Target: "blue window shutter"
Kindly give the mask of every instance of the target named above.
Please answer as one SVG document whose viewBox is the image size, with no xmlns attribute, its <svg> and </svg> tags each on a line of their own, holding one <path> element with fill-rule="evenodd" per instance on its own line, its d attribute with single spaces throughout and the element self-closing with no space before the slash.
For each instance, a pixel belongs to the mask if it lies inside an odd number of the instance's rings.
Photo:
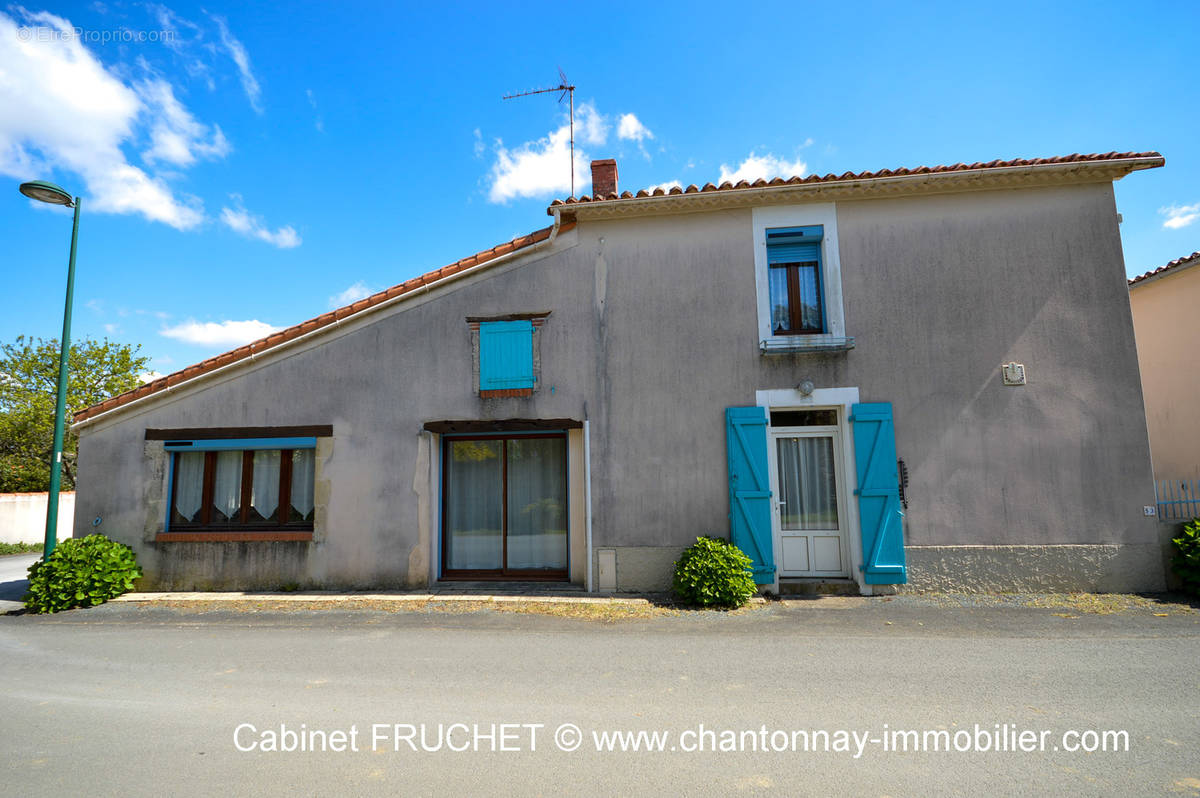
<svg viewBox="0 0 1200 798">
<path fill-rule="evenodd" d="M 793 228 L 775 228 L 767 231 L 767 240 L 768 264 L 820 262 L 820 243 L 823 238 L 823 225 Z"/>
<path fill-rule="evenodd" d="M 533 352 L 532 338 L 533 334 L 533 323 L 527 320 L 500 322 L 482 322 L 479 329 L 479 390 L 521 389 L 534 387 Z"/>
<path fill-rule="evenodd" d="M 768 469 L 767 420 L 765 409 L 761 407 L 732 407 L 726 409 L 730 505 L 730 538 L 752 561 L 752 568 L 756 584 L 766 584 L 774 581 L 773 538 Z"/>
<path fill-rule="evenodd" d="M 860 403 L 852 406 L 851 413 L 856 461 L 857 485 L 855 492 L 859 504 L 864 563 L 863 567 L 865 584 L 905 584 L 907 577 L 897 467 L 897 459 L 891 403 Z"/>
</svg>

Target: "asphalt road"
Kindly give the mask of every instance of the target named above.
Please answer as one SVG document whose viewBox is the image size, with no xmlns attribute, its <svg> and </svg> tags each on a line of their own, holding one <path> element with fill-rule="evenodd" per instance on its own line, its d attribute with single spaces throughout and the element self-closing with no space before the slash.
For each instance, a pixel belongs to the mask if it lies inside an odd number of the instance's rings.
<svg viewBox="0 0 1200 798">
<path fill-rule="evenodd" d="M 21 600 L 28 588 L 28 582 L 27 578 L 29 566 L 41 558 L 41 553 L 0 556 L 0 613 L 22 608 Z"/>
<path fill-rule="evenodd" d="M 700 613 L 611 624 L 484 611 L 196 613 L 115 605 L 51 616 L 0 616 L 0 720 L 5 758 L 0 791 L 7 795 L 755 795 L 1200 795 L 1200 614 L 1192 609 L 1157 618 L 1150 612 L 1068 618 L 1049 610 L 943 608 L 916 602 L 875 600 L 840 609 L 774 605 L 742 615 Z M 891 730 L 973 731 L 976 726 L 1048 733 L 1044 752 L 895 752 L 868 741 L 861 752 L 768 750 L 800 731 L 854 731 L 880 740 Z M 356 734 L 357 750 L 288 753 L 236 750 L 265 741 L 282 727 Z M 593 733 L 620 730 L 670 731 L 663 752 L 597 752 Z M 1062 734 L 1072 730 L 1127 731 L 1128 751 L 1087 753 L 1062 750 Z M 412 751 L 407 726 L 425 723 L 430 746 L 439 739 L 437 725 L 466 724 L 451 732 L 448 745 L 468 750 Z M 702 737 L 702 730 L 735 731 L 745 751 L 684 751 L 683 744 L 719 747 L 728 736 Z M 557 750 L 554 733 L 568 722 L 583 732 L 578 751 Z M 489 739 L 491 724 L 543 724 L 513 729 Z"/>
</svg>

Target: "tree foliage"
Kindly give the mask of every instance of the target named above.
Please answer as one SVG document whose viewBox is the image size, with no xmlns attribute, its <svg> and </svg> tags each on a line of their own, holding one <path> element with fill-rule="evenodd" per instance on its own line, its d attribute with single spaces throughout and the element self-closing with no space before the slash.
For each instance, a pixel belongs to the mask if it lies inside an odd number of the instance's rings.
<svg viewBox="0 0 1200 798">
<path fill-rule="evenodd" d="M 14 342 L 0 346 L 0 492 L 44 491 L 48 489 L 50 464 L 53 447 L 54 420 L 60 346 L 58 340 L 19 336 Z M 73 413 L 137 386 L 150 358 L 139 355 L 141 347 L 89 339 L 72 343 L 69 354 L 66 427 L 62 468 L 62 488 L 73 489 L 75 479 L 76 439 L 69 429 Z"/>
</svg>

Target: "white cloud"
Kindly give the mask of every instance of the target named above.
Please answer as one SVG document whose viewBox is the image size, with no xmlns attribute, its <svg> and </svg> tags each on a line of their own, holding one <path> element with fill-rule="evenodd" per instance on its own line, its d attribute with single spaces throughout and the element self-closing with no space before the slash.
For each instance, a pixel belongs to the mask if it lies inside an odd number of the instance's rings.
<svg viewBox="0 0 1200 798">
<path fill-rule="evenodd" d="M 352 303 L 371 295 L 374 291 L 360 280 L 349 286 L 343 291 L 328 298 L 329 308 L 338 308 Z"/>
<path fill-rule="evenodd" d="M 606 143 L 609 127 L 606 117 L 598 113 L 590 103 L 581 103 L 575 110 L 575 123 L 577 144 L 580 141 L 592 145 L 600 146 Z"/>
<path fill-rule="evenodd" d="M 317 114 L 314 123 L 315 129 L 319 132 L 324 133 L 324 128 L 323 117 L 320 115 L 317 103 L 314 95 L 311 89 L 306 89 L 306 95 L 311 106 Z"/>
<path fill-rule="evenodd" d="M 223 207 L 220 216 L 221 221 L 232 230 L 247 237 L 259 239 L 282 249 L 298 247 L 303 241 L 294 228 L 289 225 L 271 231 L 262 218 L 251 214 L 243 205 L 241 196 L 237 194 L 230 194 L 235 208 Z"/>
<path fill-rule="evenodd" d="M 482 158 L 486 150 L 486 146 L 482 138 L 482 134 L 480 128 L 476 127 L 473 132 L 474 141 L 473 146 L 473 150 L 475 158 Z"/>
<path fill-rule="evenodd" d="M 735 169 L 725 164 L 721 164 L 718 184 L 726 182 L 736 183 L 742 180 L 753 181 L 761 178 L 770 180 L 775 177 L 790 178 L 794 176 L 803 176 L 807 170 L 807 165 L 802 159 L 790 162 L 770 154 L 759 156 L 753 152 Z"/>
<path fill-rule="evenodd" d="M 668 182 L 652 185 L 646 190 L 651 193 L 658 189 L 662 189 L 663 191 L 668 192 L 673 188 L 682 188 L 682 183 L 678 180 L 673 180 Z"/>
<path fill-rule="evenodd" d="M 212 16 L 213 20 L 217 26 L 222 44 L 238 68 L 243 89 L 252 107 L 257 113 L 262 114 L 263 110 L 261 103 L 261 88 L 251 68 L 248 52 L 242 43 L 232 35 L 224 18 L 219 16 Z"/>
<path fill-rule="evenodd" d="M 149 163 L 164 161 L 182 167 L 190 166 L 199 158 L 220 159 L 229 153 L 230 146 L 220 127 L 214 124 L 211 128 L 196 121 L 190 112 L 175 97 L 173 87 L 166 81 L 157 78 L 140 82 L 136 89 L 152 113 L 153 122 L 150 129 L 151 147 L 143 153 L 143 158 Z"/>
<path fill-rule="evenodd" d="M 619 118 L 618 127 L 618 139 L 623 140 L 632 140 L 640 143 L 645 139 L 654 139 L 653 133 L 641 123 L 641 121 L 632 113 L 626 113 Z"/>
<path fill-rule="evenodd" d="M 119 325 L 112 323 L 104 323 L 103 327 L 107 335 L 113 335 L 117 334 L 120 330 Z"/>
<path fill-rule="evenodd" d="M 585 103 L 576 108 L 576 130 L 577 136 L 573 165 L 570 154 L 570 129 L 566 119 L 559 128 L 538 140 L 524 143 L 512 149 L 505 148 L 502 141 L 496 141 L 496 161 L 491 170 L 489 200 L 495 203 L 504 203 L 516 198 L 551 196 L 557 194 L 568 195 L 571 187 L 571 172 L 566 168 L 569 164 L 573 168 L 577 193 L 590 181 L 589 156 L 583 149 L 582 144 L 602 145 L 607 141 L 608 126 L 603 116 L 597 113 L 592 105 Z"/>
<path fill-rule="evenodd" d="M 210 322 L 199 323 L 192 318 L 185 322 L 172 327 L 164 328 L 159 331 L 160 335 L 187 343 L 208 346 L 236 347 L 264 337 L 278 331 L 280 328 L 257 320 Z"/>
<path fill-rule="evenodd" d="M 104 67 L 74 34 L 70 21 L 46 12 L 32 14 L 16 6 L 24 29 L 53 29 L 55 36 L 19 36 L 17 20 L 0 12 L 0 109 L 0 172 L 21 179 L 46 176 L 57 170 L 75 173 L 87 187 L 89 211 L 135 214 L 182 229 L 194 228 L 204 219 L 198 198 L 175 194 L 164 180 L 128 163 L 121 146 L 139 137 L 143 125 L 155 126 L 154 114 L 163 108 L 147 106 L 137 92 Z M 201 139 L 198 151 L 216 146 L 215 139 Z"/>
<path fill-rule="evenodd" d="M 161 31 L 168 34 L 159 39 L 168 49 L 181 54 L 184 45 L 183 39 L 180 35 L 180 27 L 188 28 L 197 37 L 201 32 L 199 26 L 179 16 L 169 8 L 160 4 L 149 3 L 144 6 L 155 18 Z"/>
<path fill-rule="evenodd" d="M 1190 225 L 1200 218 L 1200 203 L 1191 205 L 1181 206 L 1173 205 L 1159 209 L 1159 213 L 1166 217 L 1163 223 L 1163 229 L 1181 229 Z"/>
<path fill-rule="evenodd" d="M 143 384 L 152 382 L 164 376 L 161 372 L 150 370 L 139 375 L 139 379 Z"/>
</svg>

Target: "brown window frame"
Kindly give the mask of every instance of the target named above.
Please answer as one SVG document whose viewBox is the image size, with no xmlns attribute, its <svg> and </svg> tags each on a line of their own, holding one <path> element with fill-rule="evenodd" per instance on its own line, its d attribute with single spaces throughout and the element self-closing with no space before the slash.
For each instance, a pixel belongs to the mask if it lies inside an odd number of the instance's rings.
<svg viewBox="0 0 1200 798">
<path fill-rule="evenodd" d="M 280 480 L 275 521 L 251 521 L 250 516 L 253 481 L 253 460 L 256 449 L 230 450 L 242 452 L 242 464 L 240 494 L 241 499 L 238 521 L 214 522 L 212 517 L 216 464 L 218 450 L 205 451 L 200 517 L 198 522 L 176 520 L 174 503 L 178 492 L 179 469 L 176 460 L 172 459 L 171 503 L 168 508 L 169 530 L 158 534 L 157 540 L 177 541 L 202 539 L 235 541 L 240 540 L 311 540 L 314 524 L 314 520 L 300 521 L 284 520 L 284 514 L 290 516 L 294 448 L 263 450 L 280 452 Z M 187 452 L 173 451 L 169 453 L 173 459 Z"/>
</svg>

